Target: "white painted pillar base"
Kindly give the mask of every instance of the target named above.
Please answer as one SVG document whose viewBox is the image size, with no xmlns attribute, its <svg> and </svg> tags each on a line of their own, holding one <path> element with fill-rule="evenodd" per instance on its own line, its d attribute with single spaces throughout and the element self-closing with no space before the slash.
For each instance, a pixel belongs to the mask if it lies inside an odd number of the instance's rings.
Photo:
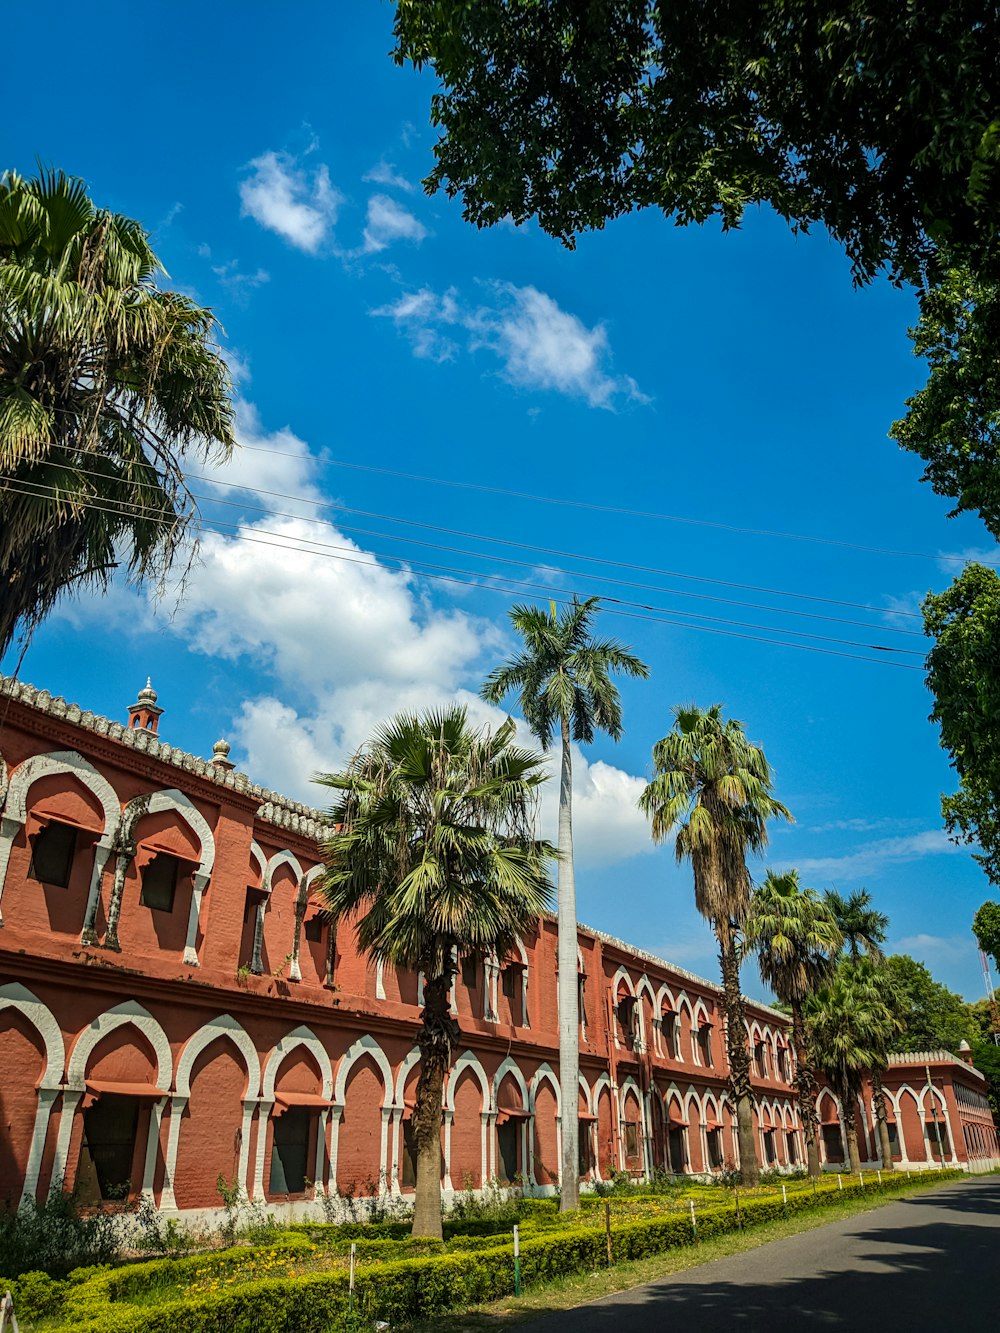
<svg viewBox="0 0 1000 1333">
<path fill-rule="evenodd" d="M 176 1202 L 173 1185 L 176 1175 L 176 1166 L 182 1117 L 189 1097 L 174 1095 L 171 1099 L 167 1146 L 165 1160 L 165 1174 L 160 1206 L 165 1209 L 176 1209 Z"/>
<path fill-rule="evenodd" d="M 59 1086 L 46 1087 L 42 1086 L 37 1091 L 38 1100 L 29 1154 L 21 1196 L 21 1203 L 36 1201 L 38 1183 L 52 1107 L 62 1090 Z"/>
<path fill-rule="evenodd" d="M 251 1197 L 253 1201 L 264 1201 L 264 1186 L 263 1179 L 267 1133 L 270 1117 L 275 1101 L 262 1098 L 259 1103 L 258 1128 L 253 1188 Z"/>
</svg>

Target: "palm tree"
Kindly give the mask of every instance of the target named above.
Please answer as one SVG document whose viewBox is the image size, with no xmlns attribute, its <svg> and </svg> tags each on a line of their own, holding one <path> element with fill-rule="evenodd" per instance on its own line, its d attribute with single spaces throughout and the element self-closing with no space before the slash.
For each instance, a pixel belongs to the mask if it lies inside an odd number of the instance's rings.
<svg viewBox="0 0 1000 1333">
<path fill-rule="evenodd" d="M 481 689 L 482 698 L 496 705 L 515 691 L 524 720 L 545 752 L 551 749 L 557 730 L 561 745 L 558 839 L 558 966 L 559 1072 L 562 1113 L 561 1125 L 560 1210 L 570 1212 L 579 1206 L 579 1127 L 575 1112 L 579 1099 L 579 1044 L 580 1036 L 576 905 L 572 826 L 572 770 L 571 741 L 591 744 L 598 729 L 618 741 L 623 733 L 620 697 L 610 678 L 612 672 L 645 679 L 649 668 L 618 641 L 592 638 L 591 625 L 599 600 L 596 596 L 580 601 L 575 597 L 560 616 L 553 601 L 548 612 L 534 606 L 514 605 L 509 619 L 524 642 L 523 651 L 491 673 Z"/>
<path fill-rule="evenodd" d="M 901 1015 L 906 1009 L 905 999 L 891 970 L 869 955 L 852 962 L 844 959 L 838 969 L 864 993 L 868 1027 L 868 1037 L 873 1059 L 870 1071 L 875 1119 L 883 1167 L 887 1170 L 894 1169 L 892 1150 L 889 1138 L 883 1078 L 889 1062 L 889 1054 L 896 1040 L 907 1028 Z"/>
<path fill-rule="evenodd" d="M 881 961 L 883 954 L 881 946 L 885 941 L 890 918 L 872 907 L 872 896 L 865 890 L 857 890 L 846 898 L 834 889 L 825 893 L 826 902 L 844 938 L 847 956 L 855 963 L 863 954 L 876 962 Z"/>
<path fill-rule="evenodd" d="M 676 708 L 674 728 L 653 747 L 654 776 L 640 797 L 639 806 L 651 819 L 653 841 L 662 842 L 676 828 L 676 860 L 691 860 L 696 908 L 710 923 L 719 944 L 727 1034 L 730 1091 L 737 1113 L 741 1176 L 745 1184 L 755 1184 L 760 1176 L 755 1143 L 745 1005 L 740 988 L 740 936 L 749 913 L 752 883 L 745 859 L 767 845 L 767 820 L 776 817 L 791 819 L 788 810 L 772 796 L 772 772 L 762 749 L 749 742 L 739 721 L 723 720 L 721 704 L 704 711 L 694 706 Z"/>
<path fill-rule="evenodd" d="M 546 863 L 556 851 L 532 834 L 538 787 L 545 779 L 542 756 L 513 745 L 515 726 L 510 720 L 494 732 L 473 730 L 462 707 L 415 715 L 401 714 L 382 725 L 342 771 L 316 780 L 343 793 L 329 815 L 336 830 L 324 844 L 325 870 L 321 891 L 334 926 L 345 918 L 354 926 L 359 948 L 377 961 L 424 973 L 424 1002 L 417 1039 L 420 1065 L 413 1122 L 417 1159 L 413 1234 L 441 1238 L 441 1138 L 443 1085 L 459 1030 L 450 1010 L 449 995 L 459 954 L 507 956 L 516 938 L 547 908 L 550 892 Z"/>
<path fill-rule="evenodd" d="M 226 457 L 234 444 L 228 368 L 212 341 L 215 317 L 185 296 L 155 286 L 161 267 L 142 228 L 131 219 L 95 208 L 82 181 L 51 171 L 29 180 L 9 171 L 0 180 L 0 657 L 19 632 L 25 640 L 65 590 L 89 585 L 106 589 L 116 569 L 124 567 L 133 581 L 163 578 L 180 551 L 195 508 L 181 471 L 186 455 Z"/>
<path fill-rule="evenodd" d="M 865 1073 L 873 1068 L 878 1060 L 878 1018 L 875 1008 L 876 997 L 869 986 L 847 971 L 839 969 L 833 979 L 805 1002 L 807 1038 L 812 1059 L 826 1077 L 841 1103 L 851 1172 L 860 1173 L 861 1165 L 857 1133 L 856 1106 Z"/>
<path fill-rule="evenodd" d="M 801 889 L 797 870 L 780 874 L 769 870 L 763 883 L 754 891 L 744 932 L 744 949 L 756 949 L 761 979 L 790 1010 L 792 1037 L 796 1062 L 796 1085 L 801 1119 L 805 1135 L 809 1176 L 819 1178 L 820 1168 L 816 1136 L 816 1081 L 807 1047 L 803 1006 L 808 997 L 832 977 L 843 937 L 824 898 L 811 889 Z"/>
</svg>

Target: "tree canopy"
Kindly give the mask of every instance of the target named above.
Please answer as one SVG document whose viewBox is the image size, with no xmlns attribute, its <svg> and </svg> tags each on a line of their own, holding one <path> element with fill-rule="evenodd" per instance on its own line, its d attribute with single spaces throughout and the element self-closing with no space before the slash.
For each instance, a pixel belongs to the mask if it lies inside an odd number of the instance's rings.
<svg viewBox="0 0 1000 1333">
<path fill-rule="evenodd" d="M 995 964 L 1000 968 L 1000 903 L 990 901 L 982 904 L 975 915 L 972 928 L 981 949 L 993 959 Z"/>
<path fill-rule="evenodd" d="M 883 965 L 890 984 L 899 998 L 898 1015 L 905 1024 L 905 1030 L 892 1041 L 891 1050 L 899 1052 L 909 1052 L 944 1049 L 955 1052 L 963 1040 L 972 1043 L 978 1037 L 977 1026 L 963 998 L 935 979 L 925 965 L 905 954 L 887 956 Z"/>
<path fill-rule="evenodd" d="M 136 581 L 164 575 L 180 551 L 194 507 L 183 477 L 185 454 L 226 457 L 234 442 L 230 378 L 214 339 L 215 318 L 188 297 L 156 285 L 162 269 L 142 227 L 133 220 L 95 207 L 83 182 L 52 171 L 29 181 L 11 172 L 0 177 L 0 655 L 19 632 L 27 636 L 67 589 L 87 584 L 105 588 L 119 567 Z"/>
<path fill-rule="evenodd" d="M 564 243 L 633 209 L 655 207 L 680 224 L 719 218 L 725 228 L 738 225 L 747 205 L 768 203 L 796 229 L 822 222 L 845 249 L 858 279 L 867 280 L 884 267 L 899 279 L 919 280 L 935 267 L 942 244 L 982 271 L 991 258 L 1000 214 L 1000 10 L 988 0 L 957 0 L 947 5 L 873 5 L 870 0 L 708 0 L 680 5 L 661 0 L 476 0 L 397 0 L 395 60 L 432 65 L 444 88 L 432 100 L 431 121 L 442 130 L 426 187 L 462 196 L 466 217 L 480 226 L 532 218 Z"/>
<path fill-rule="evenodd" d="M 943 593 L 928 595 L 923 605 L 925 629 L 936 640 L 928 656 L 928 683 L 936 701 L 930 718 L 940 725 L 942 748 L 948 751 L 960 782 L 959 792 L 942 797 L 942 809 L 948 829 L 956 839 L 980 846 L 976 857 L 993 883 L 1000 882 L 1000 813 L 996 807 L 1000 790 L 1000 733 L 997 728 L 1000 704 L 1000 577 L 995 570 L 973 562 Z"/>
</svg>

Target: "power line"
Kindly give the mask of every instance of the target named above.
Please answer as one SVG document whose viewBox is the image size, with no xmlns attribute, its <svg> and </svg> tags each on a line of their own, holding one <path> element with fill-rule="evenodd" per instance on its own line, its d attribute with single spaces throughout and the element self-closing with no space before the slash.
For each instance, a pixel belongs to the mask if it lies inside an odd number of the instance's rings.
<svg viewBox="0 0 1000 1333">
<path fill-rule="evenodd" d="M 793 599 L 862 610 L 875 614 L 921 619 L 917 613 L 761 586 L 687 574 L 671 570 L 560 550 L 464 530 L 450 528 L 351 507 L 330 501 L 241 484 L 193 473 L 189 475 L 212 485 L 290 501 L 336 512 L 369 517 L 396 524 L 535 553 L 580 561 L 606 567 L 657 574 L 663 577 Z M 752 602 L 619 579 L 542 566 L 560 574 L 612 583 L 619 586 L 662 592 L 669 595 L 709 601 L 865 628 L 874 628 L 868 622 L 810 612 L 790 610 Z M 475 559 L 490 559 L 527 568 L 539 567 L 536 561 L 518 561 L 491 553 L 486 554 L 365 528 L 338 523 L 339 530 L 463 555 Z M 188 491 L 193 499 L 276 517 L 303 518 L 299 514 L 221 499 L 217 496 Z M 923 638 L 921 633 L 891 626 L 878 626 L 882 632 Z M 77 466 L 76 470 L 85 475 L 104 477 L 100 473 Z M 156 484 L 137 481 L 136 486 L 157 490 Z"/>
<path fill-rule="evenodd" d="M 921 670 L 921 666 L 898 662 L 886 657 L 871 657 L 798 643 L 670 619 L 663 615 L 643 615 L 644 611 L 664 611 L 671 615 L 689 615 L 723 624 L 762 629 L 766 634 L 790 633 L 800 638 L 821 639 L 826 642 L 866 648 L 873 651 L 920 656 L 910 650 L 889 648 L 883 645 L 871 645 L 791 630 L 781 631 L 769 626 L 747 625 L 743 622 L 678 611 L 673 608 L 659 608 L 615 598 L 602 598 L 611 614 L 736 638 L 911 670 Z M 524 588 L 538 589 L 548 596 L 558 592 L 570 597 L 574 591 L 520 580 L 508 580 L 515 588 L 500 585 L 490 580 L 482 582 L 482 573 L 422 562 L 410 562 L 400 556 L 378 557 L 400 566 L 400 570 L 416 577 L 519 596 Z M 217 522 L 216 527 L 207 529 L 225 537 L 218 529 L 226 528 L 248 543 L 319 556 L 381 569 L 377 558 L 367 559 L 342 554 L 347 548 L 308 539 L 291 540 L 282 534 L 254 528 L 252 537 L 244 526 Z M 121 503 L 117 508 L 89 501 L 81 504 L 81 508 L 117 516 L 136 512 L 135 507 Z M 7 484 L 6 488 L 20 494 L 35 497 L 54 494 L 54 488 L 32 483 L 34 490 L 11 484 L 12 479 L 0 476 Z M 166 525 L 170 522 L 160 517 L 162 510 L 145 510 L 140 507 L 139 513 L 147 512 L 150 521 Z M 425 566 L 423 570 L 409 569 L 413 563 Z M 622 610 L 626 606 L 639 607 L 640 611 Z M 455 577 L 466 573 L 473 580 Z M 278 541 L 267 541 L 265 537 L 277 537 Z M 429 574 L 426 569 L 440 571 Z"/>
<path fill-rule="evenodd" d="M 310 454 L 306 461 L 301 454 L 242 443 L 240 449 L 310 462 L 318 466 L 328 466 L 389 476 L 452 488 L 471 490 L 557 506 L 705 527 L 745 535 L 762 536 L 831 546 L 884 556 L 965 562 L 965 557 L 936 553 L 898 550 L 803 534 L 731 525 L 715 521 L 574 500 L 519 491 L 464 481 L 433 477 Z"/>
</svg>

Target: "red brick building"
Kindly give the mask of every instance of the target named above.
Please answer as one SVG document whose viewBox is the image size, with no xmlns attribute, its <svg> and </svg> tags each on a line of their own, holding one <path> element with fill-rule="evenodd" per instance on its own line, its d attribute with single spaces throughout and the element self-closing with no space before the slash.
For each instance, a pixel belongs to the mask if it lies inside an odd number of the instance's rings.
<svg viewBox="0 0 1000 1333">
<path fill-rule="evenodd" d="M 328 1194 L 412 1190 L 409 1120 L 415 1094 L 420 977 L 369 965 L 344 931 L 335 939 L 315 899 L 322 814 L 255 785 L 231 765 L 224 741 L 207 761 L 173 748 L 160 737 L 156 693 L 147 685 L 120 725 L 18 682 L 0 679 L 0 1193 L 4 1198 L 43 1197 L 57 1180 L 89 1199 L 151 1196 L 162 1209 L 191 1213 L 219 1207 L 218 1176 L 279 1212 Z M 592 1181 L 618 1170 L 709 1173 L 737 1161 L 717 986 L 608 936 L 579 928 L 581 1173 Z M 463 1035 L 444 1096 L 443 1183 L 446 1191 L 517 1177 L 539 1192 L 555 1185 L 562 1110 L 559 1099 L 555 921 L 546 917 L 521 941 L 516 959 L 461 960 L 452 998 Z M 949 1160 L 993 1160 L 999 1155 L 978 1072 L 944 1052 L 893 1067 L 887 1080 L 902 1162 L 922 1166 L 937 1159 L 937 1115 Z M 803 1144 L 793 1096 L 794 1066 L 780 1013 L 753 1003 L 748 1008 L 761 1162 L 787 1168 L 803 1162 Z M 819 1099 L 829 1163 L 836 1166 L 837 1102 L 826 1092 Z M 866 1150 L 877 1160 L 877 1143 L 869 1131 Z M 920 1081 L 929 1062 L 933 1091 Z"/>
</svg>

